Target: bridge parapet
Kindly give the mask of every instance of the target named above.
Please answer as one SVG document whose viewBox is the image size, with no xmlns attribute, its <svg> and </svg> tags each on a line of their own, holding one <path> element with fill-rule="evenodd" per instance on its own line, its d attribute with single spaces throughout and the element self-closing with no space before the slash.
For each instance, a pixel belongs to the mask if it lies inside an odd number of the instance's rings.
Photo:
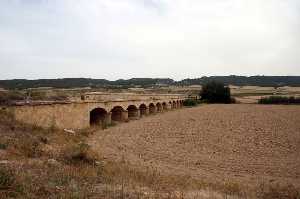
<svg viewBox="0 0 300 199">
<path fill-rule="evenodd" d="M 126 93 L 110 93 L 94 92 L 90 92 L 92 93 L 87 93 L 83 95 L 83 99 L 85 100 L 98 101 L 107 101 L 126 100 L 124 101 L 131 100 L 161 100 L 172 99 L 176 100 L 179 99 L 186 98 L 186 95 L 176 94 L 146 94 Z"/>
</svg>

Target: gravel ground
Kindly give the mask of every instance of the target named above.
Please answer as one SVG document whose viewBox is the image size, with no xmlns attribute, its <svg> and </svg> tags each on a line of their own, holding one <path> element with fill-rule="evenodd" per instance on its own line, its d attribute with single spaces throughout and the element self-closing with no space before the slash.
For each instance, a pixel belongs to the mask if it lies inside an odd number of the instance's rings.
<svg viewBox="0 0 300 199">
<path fill-rule="evenodd" d="M 116 160 L 124 159 L 139 167 L 152 165 L 163 173 L 188 175 L 210 182 L 231 180 L 249 185 L 255 184 L 261 180 L 287 182 L 300 186 L 300 106 L 274 106 L 237 104 L 235 105 L 205 105 L 194 108 L 187 108 L 171 111 L 122 124 L 96 133 L 90 138 L 89 143 L 107 159 Z"/>
</svg>

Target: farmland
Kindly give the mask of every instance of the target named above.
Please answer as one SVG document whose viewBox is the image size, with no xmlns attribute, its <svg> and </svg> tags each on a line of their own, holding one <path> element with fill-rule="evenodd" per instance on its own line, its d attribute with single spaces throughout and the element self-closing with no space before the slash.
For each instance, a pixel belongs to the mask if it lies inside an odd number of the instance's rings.
<svg viewBox="0 0 300 199">
<path fill-rule="evenodd" d="M 106 129 L 92 128 L 73 131 L 65 131 L 61 129 L 45 129 L 35 126 L 26 125 L 16 121 L 4 112 L 1 112 L 0 125 L 1 138 L 0 143 L 0 172 L 2 190 L 0 194 L 2 198 L 116 198 L 183 198 L 187 199 L 202 198 L 260 198 L 264 199 L 279 198 L 299 198 L 300 176 L 300 106 L 294 105 L 225 104 L 202 104 L 196 107 L 171 110 L 143 117 L 137 120 L 132 120 L 128 122 L 114 123 Z"/>
<path fill-rule="evenodd" d="M 249 105 L 206 105 L 200 107 L 162 114 L 108 129 L 102 132 L 96 133 L 90 139 L 91 144 L 107 158 L 118 160 L 123 157 L 128 161 L 137 165 L 153 165 L 158 168 L 164 173 L 176 173 L 211 182 L 231 180 L 249 186 L 254 185 L 261 180 L 285 182 L 293 183 L 300 186 L 300 106 L 271 106 Z"/>
</svg>

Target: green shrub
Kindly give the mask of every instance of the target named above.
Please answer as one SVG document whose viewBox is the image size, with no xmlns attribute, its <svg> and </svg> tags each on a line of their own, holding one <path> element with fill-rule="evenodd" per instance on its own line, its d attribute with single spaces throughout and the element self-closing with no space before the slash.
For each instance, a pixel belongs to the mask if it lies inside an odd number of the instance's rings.
<svg viewBox="0 0 300 199">
<path fill-rule="evenodd" d="M 211 81 L 204 85 L 203 85 L 201 93 L 200 91 L 201 100 L 207 101 L 209 103 L 230 103 L 234 102 L 232 98 L 231 97 L 230 88 L 219 82 Z"/>
<path fill-rule="evenodd" d="M 233 104 L 237 103 L 236 99 L 233 97 L 230 98 L 230 103 Z"/>
<path fill-rule="evenodd" d="M 279 96 L 271 96 L 269 97 L 265 97 L 260 99 L 258 103 L 261 104 L 300 104 L 300 98 L 291 97 Z"/>
<path fill-rule="evenodd" d="M 185 101 L 184 99 L 183 105 L 186 106 L 191 107 L 192 106 L 196 106 L 198 104 L 197 100 L 191 99 L 186 99 Z"/>
<path fill-rule="evenodd" d="M 3 143 L 0 143 L 0 151 L 1 149 L 4 150 L 7 148 L 7 145 Z"/>
<path fill-rule="evenodd" d="M 15 181 L 15 179 L 12 171 L 9 170 L 5 168 L 1 168 L 0 166 L 0 190 L 3 190 L 8 189 L 12 187 Z"/>
</svg>

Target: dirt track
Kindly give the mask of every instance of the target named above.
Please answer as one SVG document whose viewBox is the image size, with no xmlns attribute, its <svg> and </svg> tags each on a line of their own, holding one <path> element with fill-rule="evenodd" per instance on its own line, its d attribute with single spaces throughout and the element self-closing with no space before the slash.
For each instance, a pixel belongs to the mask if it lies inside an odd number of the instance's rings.
<svg viewBox="0 0 300 199">
<path fill-rule="evenodd" d="M 103 154 L 105 158 L 119 160 L 123 157 L 134 165 L 154 166 L 164 173 L 188 175 L 211 182 L 222 181 L 227 179 L 240 182 L 252 184 L 260 180 L 275 180 L 293 183 L 298 186 L 300 185 L 300 106 L 275 106 L 253 105 L 206 105 L 195 108 L 187 108 L 147 117 L 140 120 L 122 124 L 96 133 L 90 138 L 90 142 L 95 149 Z"/>
</svg>

